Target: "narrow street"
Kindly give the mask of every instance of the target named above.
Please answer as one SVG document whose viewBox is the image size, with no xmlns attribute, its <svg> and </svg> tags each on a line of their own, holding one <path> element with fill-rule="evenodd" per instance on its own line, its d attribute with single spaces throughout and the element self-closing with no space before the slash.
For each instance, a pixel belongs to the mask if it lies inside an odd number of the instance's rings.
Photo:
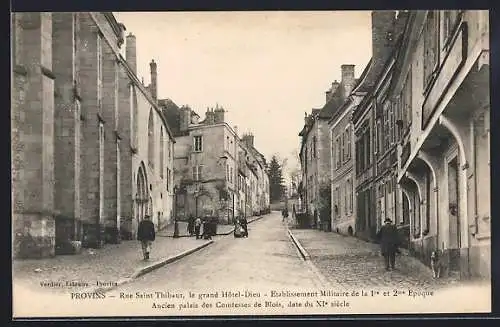
<svg viewBox="0 0 500 327">
<path fill-rule="evenodd" d="M 139 290 L 178 289 L 204 289 L 208 288 L 227 289 L 243 288 L 254 289 L 258 286 L 263 288 L 282 287 L 290 288 L 297 287 L 303 287 L 308 288 L 317 287 L 317 277 L 308 269 L 307 265 L 301 258 L 290 239 L 285 226 L 281 221 L 280 213 L 275 212 L 249 225 L 249 238 L 235 238 L 231 235 L 227 236 L 217 237 L 214 244 L 196 253 L 143 276 L 133 282 L 113 291 L 113 293 Z"/>
</svg>

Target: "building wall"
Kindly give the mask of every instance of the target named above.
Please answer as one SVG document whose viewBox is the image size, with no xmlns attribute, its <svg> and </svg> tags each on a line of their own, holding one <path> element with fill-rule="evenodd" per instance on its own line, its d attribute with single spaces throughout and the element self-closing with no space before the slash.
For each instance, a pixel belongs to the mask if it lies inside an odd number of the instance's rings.
<svg viewBox="0 0 500 327">
<path fill-rule="evenodd" d="M 350 120 L 353 107 L 356 104 L 353 102 L 345 108 L 345 110 L 338 118 L 329 124 L 330 129 L 331 173 L 331 221 L 331 226 L 333 231 L 337 231 L 344 234 L 351 235 L 355 234 L 355 176 L 353 167 L 355 154 L 354 143 L 354 129 Z M 338 167 L 337 162 L 340 158 Z M 338 138 L 339 144 L 336 143 Z M 344 146 L 341 145 L 344 141 Z"/>
<path fill-rule="evenodd" d="M 356 192 L 356 222 L 355 227 L 356 235 L 364 239 L 373 239 L 377 229 L 377 224 L 375 214 L 375 203 L 374 199 L 375 195 L 373 182 L 374 174 L 374 159 L 372 150 L 367 151 L 366 147 L 368 146 L 373 150 L 373 142 L 372 138 L 373 132 L 373 104 L 369 102 L 363 105 L 363 112 L 359 118 L 353 122 L 354 126 L 355 152 L 354 165 Z M 363 149 L 360 145 L 361 142 L 364 142 Z"/>
<path fill-rule="evenodd" d="M 489 96 L 488 15 L 486 11 L 464 11 L 462 21 L 466 26 L 466 30 L 456 29 L 457 37 L 449 46 L 444 46 L 443 23 L 443 12 L 440 12 L 440 53 L 438 66 L 440 70 L 430 91 L 424 92 L 423 86 L 424 70 L 424 45 L 423 36 L 419 39 L 416 49 L 411 58 L 413 78 L 412 126 L 409 137 L 409 145 L 411 152 L 407 161 L 403 161 L 400 177 L 407 172 L 412 172 L 411 166 L 420 157 L 424 156 L 434 171 L 437 189 L 429 200 L 431 204 L 431 213 L 435 210 L 429 231 L 423 232 L 427 227 L 420 222 L 421 232 L 415 234 L 411 241 L 417 256 L 427 263 L 431 251 L 437 248 L 442 249 L 448 257 L 453 270 L 459 271 L 462 276 L 489 276 L 490 258 L 490 206 L 484 201 L 489 201 L 490 189 L 477 186 L 489 178 L 488 173 L 489 167 Z M 454 156 L 458 157 L 457 186 L 459 191 L 458 206 L 459 225 L 451 223 L 455 219 L 448 204 L 455 201 L 449 188 L 450 182 L 448 161 Z M 436 102 L 427 125 L 422 124 L 423 117 L 430 115 L 420 108 L 432 106 L 436 95 L 441 98 L 441 102 Z M 441 134 L 443 144 L 439 151 L 431 151 L 428 144 L 436 137 Z M 417 176 L 416 184 L 425 185 L 425 179 Z M 466 56 L 461 67 L 456 65 L 466 51 Z M 418 227 L 419 221 L 412 221 L 414 227 Z M 462 48 L 457 48 L 463 39 Z M 457 244 L 457 236 L 461 241 Z M 441 74 L 447 78 L 440 78 Z"/>
<path fill-rule="evenodd" d="M 307 158 L 303 159 L 307 161 L 306 186 L 308 211 L 312 214 L 320 208 L 319 198 L 320 188 L 324 184 L 329 182 L 330 176 L 330 151 L 329 147 L 330 143 L 329 138 L 328 126 L 326 121 L 315 119 L 313 124 L 305 140 L 307 152 Z M 315 146 L 314 144 L 314 140 L 316 140 Z"/>
<path fill-rule="evenodd" d="M 14 51 L 12 94 L 12 150 L 13 226 L 14 257 L 41 257 L 55 255 L 54 186 L 54 96 L 54 77 L 52 71 L 52 13 L 17 13 L 13 15 L 13 53 Z"/>
<path fill-rule="evenodd" d="M 119 242 L 121 228 L 133 235 L 131 226 L 134 179 L 132 152 L 141 156 L 147 143 L 133 144 L 131 133 L 143 133 L 145 129 L 137 124 L 138 131 L 133 131 L 136 125 L 132 124 L 134 108 L 130 103 L 130 81 L 140 84 L 119 53 L 123 41 L 122 28 L 109 13 L 77 13 L 31 14 L 14 14 L 14 81 L 18 88 L 13 89 L 13 153 L 14 227 L 17 237 L 14 243 L 16 256 L 27 257 L 49 256 L 61 253 L 67 254 L 69 241 L 82 241 L 83 246 L 99 247 L 106 243 Z M 162 189 L 166 188 L 166 181 L 159 180 L 157 171 L 152 171 L 150 180 L 158 187 L 154 194 L 155 202 L 152 209 L 163 212 L 172 210 L 171 196 L 163 196 Z M 162 121 L 159 113 L 155 111 L 156 129 L 167 131 L 167 126 Z M 152 102 L 148 97 L 139 99 L 141 106 L 151 108 Z M 26 193 L 36 192 L 29 202 L 32 209 L 25 205 Z M 41 110 L 26 113 L 23 108 L 35 108 L 39 102 Z M 168 133 L 164 133 L 167 146 L 173 142 Z M 160 142 L 156 139 L 156 154 L 158 157 Z M 172 169 L 172 157 L 164 163 Z M 38 166 L 39 174 L 32 173 L 33 165 Z M 37 197 L 43 197 L 40 206 L 35 202 Z M 36 225 L 31 223 L 31 218 L 38 216 Z M 25 62 L 30 63 L 27 67 L 21 66 Z M 159 138 L 160 132 L 156 131 L 155 136 Z M 17 127 L 22 118 L 23 124 Z M 47 75 L 50 81 L 43 79 Z"/>
<path fill-rule="evenodd" d="M 150 214 L 155 225 L 161 228 L 172 222 L 173 208 L 173 174 L 168 178 L 167 170 L 173 171 L 173 157 L 168 158 L 168 153 L 174 139 L 170 137 L 167 131 L 166 124 L 149 94 L 145 92 L 144 88 L 137 85 L 135 80 L 134 93 L 137 97 L 137 116 L 133 116 L 132 120 L 137 123 L 133 125 L 138 129 L 134 132 L 137 137 L 137 148 L 132 158 L 132 170 L 134 173 L 134 180 L 137 179 L 138 172 L 140 167 L 146 167 L 146 173 L 148 196 L 152 203 L 148 203 L 146 212 Z M 163 179 L 160 175 L 160 139 L 163 129 L 163 140 L 164 172 Z M 149 148 L 148 129 L 150 114 L 153 118 L 153 148 Z M 136 229 L 136 224 L 144 217 L 138 217 L 136 212 L 136 218 L 134 226 L 134 232 Z M 137 181 L 133 185 L 133 194 L 137 194 Z M 149 151 L 153 151 L 152 163 L 149 160 Z M 135 203 L 136 208 L 139 205 Z"/>
</svg>

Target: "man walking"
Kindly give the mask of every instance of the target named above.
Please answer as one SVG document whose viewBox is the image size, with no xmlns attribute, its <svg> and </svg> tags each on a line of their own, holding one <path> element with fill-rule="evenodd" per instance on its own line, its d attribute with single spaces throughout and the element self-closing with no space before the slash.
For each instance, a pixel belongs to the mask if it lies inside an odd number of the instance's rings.
<svg viewBox="0 0 500 327">
<path fill-rule="evenodd" d="M 395 270 L 395 257 L 398 250 L 399 243 L 399 239 L 397 230 L 396 226 L 392 224 L 392 220 L 388 218 L 384 220 L 385 225 L 381 227 L 380 231 L 377 233 L 377 237 L 380 241 L 382 254 L 385 260 L 386 270 Z"/>
<path fill-rule="evenodd" d="M 155 230 L 153 222 L 151 222 L 149 215 L 146 215 L 144 219 L 139 224 L 138 229 L 137 238 L 141 243 L 143 254 L 144 260 L 148 260 L 152 242 L 155 240 Z"/>
</svg>

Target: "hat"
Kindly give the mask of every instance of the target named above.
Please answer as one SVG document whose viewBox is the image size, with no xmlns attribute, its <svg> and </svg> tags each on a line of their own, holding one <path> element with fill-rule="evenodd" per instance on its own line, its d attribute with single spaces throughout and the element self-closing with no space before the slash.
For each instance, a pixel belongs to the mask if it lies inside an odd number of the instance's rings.
<svg viewBox="0 0 500 327">
<path fill-rule="evenodd" d="M 390 218 L 386 218 L 384 221 L 384 223 L 391 223 L 392 221 Z"/>
</svg>

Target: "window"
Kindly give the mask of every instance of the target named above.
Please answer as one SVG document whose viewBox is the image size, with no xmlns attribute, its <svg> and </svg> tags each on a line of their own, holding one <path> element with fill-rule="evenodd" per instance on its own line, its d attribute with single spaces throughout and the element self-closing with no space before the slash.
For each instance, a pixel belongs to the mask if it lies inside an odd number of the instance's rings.
<svg viewBox="0 0 500 327">
<path fill-rule="evenodd" d="M 151 167 L 154 168 L 154 120 L 153 111 L 154 110 L 150 109 L 148 124 L 148 162 Z"/>
<path fill-rule="evenodd" d="M 102 40 L 101 35 L 99 32 L 97 35 L 97 99 L 98 109 L 101 110 L 102 106 Z"/>
<path fill-rule="evenodd" d="M 332 170 L 335 166 L 336 160 L 335 156 L 336 152 L 335 145 L 335 139 L 333 133 L 331 133 L 331 138 L 330 136 L 331 142 L 331 156 Z"/>
<path fill-rule="evenodd" d="M 367 169 L 371 162 L 371 155 L 370 134 L 370 130 L 368 129 L 364 132 L 363 137 L 363 141 L 364 162 L 363 170 Z"/>
<path fill-rule="evenodd" d="M 317 146 L 316 142 L 317 144 L 316 136 L 314 136 L 313 139 L 313 158 L 317 158 L 317 147 L 316 144 Z"/>
<path fill-rule="evenodd" d="M 166 171 L 167 175 L 166 178 L 167 176 L 166 180 L 167 179 L 166 183 L 167 191 L 170 191 L 170 184 L 171 172 L 170 168 L 167 168 Z"/>
<path fill-rule="evenodd" d="M 233 183 L 233 167 L 230 167 L 230 183 Z"/>
<path fill-rule="evenodd" d="M 197 166 L 193 166 L 193 180 L 198 181 L 200 181 L 202 178 L 202 165 L 195 165 Z"/>
<path fill-rule="evenodd" d="M 374 127 L 374 152 L 376 155 L 379 151 L 379 143 L 380 125 L 380 121 L 378 118 Z"/>
<path fill-rule="evenodd" d="M 351 179 L 349 177 L 348 181 L 349 197 L 349 211 L 352 215 L 353 211 L 353 184 Z"/>
<path fill-rule="evenodd" d="M 347 204 L 348 194 L 348 190 L 347 183 L 345 183 L 344 186 L 344 197 L 343 201 L 344 205 L 344 212 L 347 216 L 348 211 L 347 210 L 348 205 Z"/>
<path fill-rule="evenodd" d="M 346 158 L 345 160 L 346 155 L 345 142 L 345 133 L 342 133 L 341 138 L 341 154 L 342 162 L 345 162 Z"/>
<path fill-rule="evenodd" d="M 160 178 L 162 178 L 163 180 L 164 174 L 164 139 L 163 126 L 161 126 L 160 141 Z"/>
<path fill-rule="evenodd" d="M 229 181 L 230 172 L 229 165 L 230 164 L 226 164 L 226 180 Z"/>
<path fill-rule="evenodd" d="M 443 40 L 444 48 L 448 46 L 456 26 L 460 15 L 460 11 L 458 10 L 445 10 L 442 12 L 443 18 Z"/>
<path fill-rule="evenodd" d="M 429 170 L 427 170 L 426 173 L 425 184 L 426 182 L 425 189 L 426 205 L 425 209 L 426 213 L 425 214 L 425 225 L 424 229 L 427 233 L 430 229 L 430 218 L 431 210 L 430 212 L 431 204 L 431 174 Z"/>
<path fill-rule="evenodd" d="M 387 107 L 388 105 L 389 117 L 389 131 L 388 131 L 390 142 L 389 142 L 391 146 L 395 141 L 394 126 L 395 121 L 394 116 L 394 107 L 392 103 L 393 102 L 388 102 Z"/>
<path fill-rule="evenodd" d="M 438 61 L 438 45 L 439 41 L 438 36 L 439 35 L 438 12 L 436 11 L 429 10 L 427 16 L 424 28 L 424 34 L 423 32 L 424 42 L 424 90 L 428 90 L 428 88 L 433 78 L 434 74 Z"/>
<path fill-rule="evenodd" d="M 197 152 L 201 152 L 203 151 L 202 136 L 198 135 L 199 136 L 194 136 L 194 151 Z"/>
<path fill-rule="evenodd" d="M 386 102 L 383 107 L 384 126 L 383 127 L 383 137 L 384 141 L 383 146 L 381 150 L 382 153 L 385 153 L 389 147 L 390 143 L 390 121 L 389 104 L 390 103 Z"/>
<path fill-rule="evenodd" d="M 351 126 L 348 126 L 347 129 L 346 136 L 347 152 L 348 160 L 351 159 L 351 154 L 352 156 L 351 149 Z"/>
<path fill-rule="evenodd" d="M 337 152 L 336 155 L 336 167 L 337 169 L 340 168 L 341 158 L 341 143 L 340 136 L 337 136 L 336 141 L 336 148 Z"/>
</svg>

